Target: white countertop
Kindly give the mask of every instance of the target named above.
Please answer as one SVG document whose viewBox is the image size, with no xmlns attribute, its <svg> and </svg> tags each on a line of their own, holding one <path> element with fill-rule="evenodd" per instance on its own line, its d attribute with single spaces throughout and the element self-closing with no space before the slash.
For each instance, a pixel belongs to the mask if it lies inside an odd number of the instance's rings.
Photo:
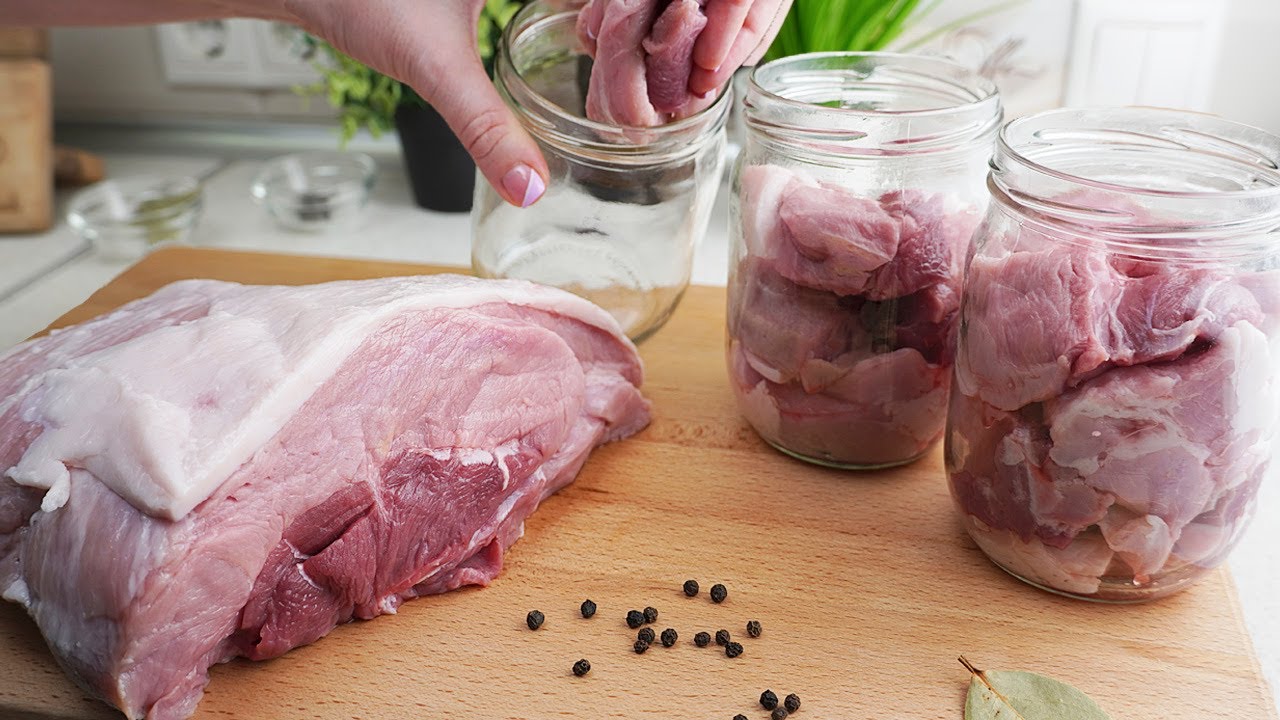
<svg viewBox="0 0 1280 720">
<path fill-rule="evenodd" d="M 278 230 L 249 196 L 248 186 L 259 162 L 223 148 L 200 147 L 200 156 L 184 157 L 185 153 L 146 154 L 114 152 L 106 154 L 109 175 L 117 177 L 141 173 L 196 174 L 213 172 L 206 183 L 204 215 L 192 238 L 193 244 L 208 247 L 365 258 L 464 266 L 469 265 L 469 217 L 463 214 L 440 214 L 414 208 L 405 179 L 394 153 L 379 145 L 380 174 L 366 222 L 357 231 L 336 235 L 310 235 Z M 0 347 L 8 347 L 36 332 L 85 299 L 132 263 L 125 259 L 110 260 L 84 248 L 71 229 L 61 222 L 54 230 L 39 236 L 0 238 Z M 1280 483 L 1264 484 L 1259 497 L 1258 517 L 1231 558 L 1231 567 L 1264 673 L 1274 689 L 1280 679 L 1280 517 Z M 721 193 L 709 233 L 695 256 L 694 283 L 724 285 L 727 265 L 725 193 Z M 319 145 L 330 141 L 329 135 L 317 135 Z"/>
</svg>

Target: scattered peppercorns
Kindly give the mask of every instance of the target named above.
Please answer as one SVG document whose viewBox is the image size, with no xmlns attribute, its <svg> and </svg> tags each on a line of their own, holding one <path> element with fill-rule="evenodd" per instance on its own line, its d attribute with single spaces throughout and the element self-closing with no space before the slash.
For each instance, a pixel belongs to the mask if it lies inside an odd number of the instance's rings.
<svg viewBox="0 0 1280 720">
<path fill-rule="evenodd" d="M 533 610 L 528 613 L 526 620 L 528 627 L 532 630 L 536 631 L 542 626 L 545 620 L 545 617 L 543 613 L 537 610 Z"/>
<path fill-rule="evenodd" d="M 654 623 L 658 618 L 658 610 L 650 605 L 643 610 L 643 616 L 645 623 L 650 624 Z"/>
<path fill-rule="evenodd" d="M 676 630 L 672 628 L 668 628 L 663 630 L 660 637 L 662 645 L 668 648 L 674 646 L 678 639 L 678 634 Z"/>
<path fill-rule="evenodd" d="M 573 665 L 572 670 L 573 674 L 578 677 L 581 677 L 590 672 L 591 666 L 590 662 L 586 659 L 580 659 Z"/>
<path fill-rule="evenodd" d="M 589 618 L 593 617 L 597 610 L 597 605 L 592 600 L 588 599 L 581 604 L 580 611 L 583 618 Z"/>
<path fill-rule="evenodd" d="M 643 639 L 637 639 L 634 644 L 633 647 L 636 654 L 642 654 L 648 650 L 651 644 Z"/>
<path fill-rule="evenodd" d="M 715 632 L 715 641 L 717 645 L 724 646 L 730 642 L 730 635 L 728 631 L 724 629 L 722 629 Z"/>
<path fill-rule="evenodd" d="M 638 640 L 642 640 L 651 645 L 655 640 L 655 632 L 652 628 L 646 627 L 639 630 L 637 638 Z"/>
<path fill-rule="evenodd" d="M 741 655 L 743 651 L 743 647 L 740 643 L 734 642 L 730 642 L 725 645 L 725 654 L 730 658 L 735 658 Z"/>
<path fill-rule="evenodd" d="M 746 627 L 746 631 L 749 636 L 753 638 L 757 638 L 761 636 L 762 632 L 762 627 L 760 621 L 752 620 L 747 622 Z"/>
<path fill-rule="evenodd" d="M 713 602 L 718 604 L 723 602 L 727 598 L 728 592 L 726 587 L 722 584 L 714 584 L 710 590 L 710 596 Z"/>
<path fill-rule="evenodd" d="M 792 693 L 787 695 L 784 701 L 784 706 L 788 713 L 795 713 L 800 708 L 801 702 L 797 694 Z"/>
<path fill-rule="evenodd" d="M 711 637 L 709 633 L 705 632 L 698 632 L 694 637 L 694 642 L 697 647 L 702 648 L 707 647 L 711 641 Z"/>
<path fill-rule="evenodd" d="M 779 702 L 777 695 L 772 690 L 766 689 L 761 695 L 759 701 L 761 706 L 766 710 L 772 710 L 778 706 Z"/>
<path fill-rule="evenodd" d="M 684 582 L 683 587 L 683 591 L 686 596 L 691 597 L 697 596 L 700 590 L 699 584 L 696 580 L 690 579 Z"/>
<path fill-rule="evenodd" d="M 785 720 L 789 714 L 785 707 L 776 707 L 772 712 L 770 716 L 771 720 Z"/>
<path fill-rule="evenodd" d="M 740 714 L 738 714 L 734 716 L 733 720 L 748 720 L 747 716 Z"/>
<path fill-rule="evenodd" d="M 629 610 L 626 616 L 626 624 L 633 630 L 638 628 L 644 624 L 645 619 L 643 613 L 637 610 Z"/>
</svg>

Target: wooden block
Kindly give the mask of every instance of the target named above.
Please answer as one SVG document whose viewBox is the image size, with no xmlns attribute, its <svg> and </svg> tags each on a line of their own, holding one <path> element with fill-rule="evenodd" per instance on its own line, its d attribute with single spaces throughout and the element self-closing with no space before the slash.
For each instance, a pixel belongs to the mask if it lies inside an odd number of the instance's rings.
<svg viewBox="0 0 1280 720">
<path fill-rule="evenodd" d="M 53 224 L 51 69 L 46 61 L 34 59 L 0 59 L 0 232 L 29 232 L 46 230 Z"/>
<path fill-rule="evenodd" d="M 28 28 L 0 27 L 0 58 L 36 58 L 47 59 L 49 47 L 48 33 L 45 29 Z"/>
</svg>

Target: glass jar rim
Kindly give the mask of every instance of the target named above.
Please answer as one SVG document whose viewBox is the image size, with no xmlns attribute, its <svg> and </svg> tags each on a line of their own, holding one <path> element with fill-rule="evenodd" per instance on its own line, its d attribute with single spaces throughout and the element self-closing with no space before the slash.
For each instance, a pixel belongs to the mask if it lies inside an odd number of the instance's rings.
<svg viewBox="0 0 1280 720">
<path fill-rule="evenodd" d="M 940 57 L 894 52 L 842 52 L 801 53 L 755 67 L 751 74 L 743 110 L 748 126 L 786 144 L 811 146 L 814 151 L 839 155 L 868 155 L 891 156 L 931 154 L 966 148 L 971 143 L 981 141 L 989 146 L 1002 121 L 1002 106 L 996 83 L 962 64 Z"/>
<path fill-rule="evenodd" d="M 1113 108 L 1057 108 L 1018 118 L 1007 123 L 997 136 L 997 155 L 1002 159 L 1011 160 L 1037 173 L 1086 188 L 1130 194 L 1170 198 L 1209 199 L 1231 197 L 1280 198 L 1280 138 L 1253 126 L 1212 115 L 1167 108 L 1130 106 Z M 1249 164 L 1266 177 L 1257 178 L 1268 181 L 1257 187 L 1228 190 L 1174 190 L 1093 178 L 1058 168 L 1027 151 L 1031 146 L 1047 150 L 1056 141 L 1072 141 L 1082 146 L 1127 146 L 1136 150 L 1144 148 L 1181 151 L 1230 164 Z M 1162 136 L 1125 127 L 1130 121 L 1165 118 Z M 1257 145 L 1246 144 L 1250 135 L 1254 141 L 1271 140 L 1275 154 L 1269 158 Z M 1085 130 L 1071 129 L 1068 125 L 1099 120 L 1101 126 Z"/>
<path fill-rule="evenodd" d="M 893 110 L 895 109 L 831 107 L 823 109 L 834 114 L 854 114 L 893 117 L 923 117 L 954 112 L 960 108 L 998 101 L 998 89 L 994 82 L 957 62 L 940 57 L 892 51 L 827 51 L 801 54 L 780 58 L 755 67 L 750 74 L 750 87 L 774 101 L 799 107 L 814 108 L 815 104 L 792 98 L 766 87 L 762 79 L 789 69 L 793 66 L 825 60 L 881 60 L 913 65 L 934 70 L 930 75 L 941 76 L 951 72 L 974 82 L 975 88 L 968 88 L 969 98 L 957 94 L 955 103 L 928 108 Z M 962 86 L 958 84 L 954 88 L 962 91 Z"/>
<path fill-rule="evenodd" d="M 647 127 L 623 126 L 599 122 L 573 113 L 535 90 L 512 59 L 521 39 L 542 27 L 556 23 L 563 23 L 571 16 L 575 26 L 578 11 L 587 0 L 570 0 L 554 3 L 547 0 L 532 0 L 524 5 L 509 21 L 503 31 L 494 76 L 501 89 L 519 91 L 520 113 L 531 120 L 535 131 L 544 131 L 562 140 L 570 140 L 596 150 L 631 155 L 639 155 L 688 144 L 691 135 L 698 135 L 707 130 L 715 130 L 727 116 L 732 96 L 731 87 L 726 86 L 711 105 L 687 117 L 657 126 Z M 569 137 L 557 127 L 571 127 L 575 134 Z M 531 102 L 537 112 L 529 112 Z M 587 138 L 601 138 L 595 142 Z"/>
<path fill-rule="evenodd" d="M 1045 111 L 1012 121 L 999 133 L 987 183 L 995 207 L 1053 236 L 1068 241 L 1095 242 L 1136 257 L 1206 263 L 1250 261 L 1275 254 L 1280 243 L 1280 138 L 1257 128 L 1201 113 L 1161 108 L 1129 107 L 1125 108 L 1066 108 Z"/>
</svg>

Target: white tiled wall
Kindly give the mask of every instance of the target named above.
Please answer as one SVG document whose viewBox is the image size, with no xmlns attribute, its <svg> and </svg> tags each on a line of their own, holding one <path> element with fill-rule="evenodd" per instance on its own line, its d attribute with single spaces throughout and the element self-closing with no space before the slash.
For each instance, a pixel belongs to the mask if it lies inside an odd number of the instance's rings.
<svg viewBox="0 0 1280 720">
<path fill-rule="evenodd" d="M 333 115 L 322 97 L 307 102 L 289 90 L 249 90 L 171 86 L 164 78 L 156 33 L 149 27 L 122 28 L 66 28 L 52 31 L 52 44 L 56 113 L 63 120 L 147 120 L 166 121 L 188 119 L 326 119 Z"/>
</svg>

